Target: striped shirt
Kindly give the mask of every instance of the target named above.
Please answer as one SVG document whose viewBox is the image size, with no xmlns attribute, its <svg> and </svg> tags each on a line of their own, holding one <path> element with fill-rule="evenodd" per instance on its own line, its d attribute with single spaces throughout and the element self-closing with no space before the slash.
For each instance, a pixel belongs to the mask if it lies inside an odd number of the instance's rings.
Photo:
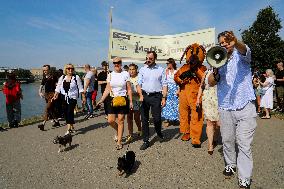
<svg viewBox="0 0 284 189">
<path fill-rule="evenodd" d="M 251 59 L 251 52 L 250 48 L 246 45 L 247 51 L 245 56 L 241 54 L 235 49 L 225 65 L 219 68 L 220 80 L 217 86 L 218 96 L 218 100 L 219 108 L 226 110 L 237 110 L 241 109 L 249 102 L 255 100 L 255 97 L 252 82 L 252 77 L 250 65 Z"/>
<path fill-rule="evenodd" d="M 154 67 L 148 67 L 150 66 L 146 65 L 140 69 L 138 75 L 138 85 L 140 85 L 142 89 L 143 90 L 148 93 L 159 92 L 161 92 L 163 87 L 163 86 L 167 86 L 167 81 L 165 76 L 165 72 L 163 68 L 157 65 L 152 66 Z"/>
</svg>

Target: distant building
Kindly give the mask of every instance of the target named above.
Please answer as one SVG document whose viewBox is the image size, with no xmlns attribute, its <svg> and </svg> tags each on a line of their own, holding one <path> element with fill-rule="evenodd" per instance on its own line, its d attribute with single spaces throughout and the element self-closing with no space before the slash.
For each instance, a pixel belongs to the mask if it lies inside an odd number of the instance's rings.
<svg viewBox="0 0 284 189">
<path fill-rule="evenodd" d="M 76 72 L 85 73 L 85 71 L 84 66 L 78 65 L 74 65 L 74 67 Z M 96 68 L 98 72 L 98 73 L 102 71 L 104 69 L 100 67 L 95 67 L 91 65 L 91 68 Z"/>
<path fill-rule="evenodd" d="M 84 67 L 85 66 L 78 65 L 74 65 L 74 67 L 76 72 L 80 72 L 84 73 L 85 72 Z"/>
<path fill-rule="evenodd" d="M 16 68 L 12 68 L 4 67 L 0 67 L 0 72 L 9 72 L 10 73 L 16 70 L 19 70 Z"/>
<path fill-rule="evenodd" d="M 30 71 L 35 78 L 37 80 L 42 79 L 43 75 L 43 73 L 42 68 L 33 68 L 31 69 L 30 70 Z"/>
</svg>

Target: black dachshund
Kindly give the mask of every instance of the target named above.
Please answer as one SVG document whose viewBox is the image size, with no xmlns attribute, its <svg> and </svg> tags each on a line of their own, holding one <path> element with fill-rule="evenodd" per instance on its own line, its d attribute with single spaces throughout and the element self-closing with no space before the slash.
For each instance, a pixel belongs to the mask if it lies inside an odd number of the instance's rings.
<svg viewBox="0 0 284 189">
<path fill-rule="evenodd" d="M 122 176 L 125 172 L 128 176 L 131 172 L 133 167 L 134 167 L 135 161 L 135 157 L 136 157 L 134 152 L 132 151 L 127 151 L 126 154 L 121 157 L 118 158 L 117 168 L 119 171 L 119 176 Z"/>
<path fill-rule="evenodd" d="M 67 145 L 68 143 L 70 148 L 72 141 L 72 136 L 69 132 L 69 134 L 67 134 L 63 136 L 56 136 L 54 140 L 53 141 L 54 144 L 59 144 L 59 148 L 58 153 L 61 152 L 62 152 L 61 146 L 62 146 L 66 147 L 66 143 Z"/>
</svg>

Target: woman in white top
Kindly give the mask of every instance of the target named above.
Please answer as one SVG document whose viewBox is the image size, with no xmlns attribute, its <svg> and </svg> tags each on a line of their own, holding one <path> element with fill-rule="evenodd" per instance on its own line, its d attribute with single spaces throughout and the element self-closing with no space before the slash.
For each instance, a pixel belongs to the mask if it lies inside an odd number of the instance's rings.
<svg viewBox="0 0 284 189">
<path fill-rule="evenodd" d="M 263 119 L 270 119 L 270 110 L 273 109 L 273 98 L 274 80 L 274 75 L 272 70 L 271 69 L 267 69 L 266 72 L 266 78 L 265 82 L 259 82 L 262 87 L 262 89 L 264 93 L 261 97 L 260 107 L 262 107 L 263 108 L 265 112 L 265 116 L 261 117 Z"/>
<path fill-rule="evenodd" d="M 97 104 L 101 104 L 106 98 L 109 94 L 112 98 L 120 96 L 125 98 L 126 102 L 126 106 L 113 107 L 109 102 L 108 105 L 108 122 L 116 131 L 115 139 L 117 143 L 117 147 L 116 145 L 117 150 L 119 150 L 123 148 L 122 143 L 122 138 L 123 134 L 124 126 L 125 115 L 129 113 L 129 108 L 133 108 L 132 100 L 132 96 L 131 85 L 129 81 L 129 73 L 125 71 L 122 70 L 122 62 L 121 58 L 117 57 L 116 56 L 113 60 L 114 67 L 114 71 L 109 74 L 107 80 L 107 85 L 102 97 L 101 98 Z M 117 117 L 117 123 L 116 120 L 116 115 Z M 127 97 L 128 94 L 128 99 Z"/>
<path fill-rule="evenodd" d="M 59 93 L 60 93 L 64 96 L 65 112 L 65 117 L 67 125 L 67 130 L 66 134 L 73 132 L 75 122 L 74 119 L 74 110 L 77 103 L 77 98 L 79 97 L 79 93 L 83 93 L 81 94 L 84 95 L 83 91 L 84 91 L 81 80 L 79 76 L 74 74 L 74 67 L 73 65 L 69 63 L 64 66 L 64 75 L 61 76 L 58 81 L 53 99 L 54 100 L 58 98 Z"/>
</svg>

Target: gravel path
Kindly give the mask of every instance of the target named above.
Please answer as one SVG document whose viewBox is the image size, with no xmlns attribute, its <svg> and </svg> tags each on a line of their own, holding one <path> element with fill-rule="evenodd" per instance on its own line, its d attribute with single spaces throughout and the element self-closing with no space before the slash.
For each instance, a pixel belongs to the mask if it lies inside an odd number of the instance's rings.
<svg viewBox="0 0 284 189">
<path fill-rule="evenodd" d="M 118 152 L 115 148 L 115 144 L 112 138 L 114 134 L 113 128 L 108 127 L 103 115 L 83 122 L 83 116 L 76 119 L 81 122 L 75 125 L 77 131 L 74 136 L 72 147 L 61 153 L 57 152 L 59 146 L 52 143 L 53 138 L 57 135 L 63 135 L 66 128 L 63 126 L 59 128 L 52 128 L 50 121 L 46 127 L 46 131 L 41 131 L 34 125 L 8 130 L 0 133 L 0 188 L 105 188 L 202 188 L 206 189 L 217 188 L 225 188 L 230 189 L 238 188 L 236 177 L 226 181 L 222 174 L 224 167 L 221 145 L 217 146 L 212 156 L 207 154 L 207 142 L 206 137 L 201 149 L 194 149 L 189 142 L 184 142 L 180 140 L 179 130 L 178 126 L 171 126 L 163 130 L 167 140 L 162 143 L 156 140 L 155 135 L 152 136 L 152 146 L 145 151 L 139 151 L 142 140 L 137 140 L 129 145 L 129 149 L 135 151 L 137 160 L 134 173 L 126 177 L 118 177 L 116 168 L 117 158 L 125 153 L 127 146 Z M 254 167 L 252 188 L 261 189 L 277 189 L 284 188 L 284 121 L 274 118 L 268 120 L 257 119 L 258 125 L 253 145 Z M 150 133 L 154 133 L 153 126 Z M 125 129 L 125 135 L 127 135 L 127 129 Z"/>
</svg>

